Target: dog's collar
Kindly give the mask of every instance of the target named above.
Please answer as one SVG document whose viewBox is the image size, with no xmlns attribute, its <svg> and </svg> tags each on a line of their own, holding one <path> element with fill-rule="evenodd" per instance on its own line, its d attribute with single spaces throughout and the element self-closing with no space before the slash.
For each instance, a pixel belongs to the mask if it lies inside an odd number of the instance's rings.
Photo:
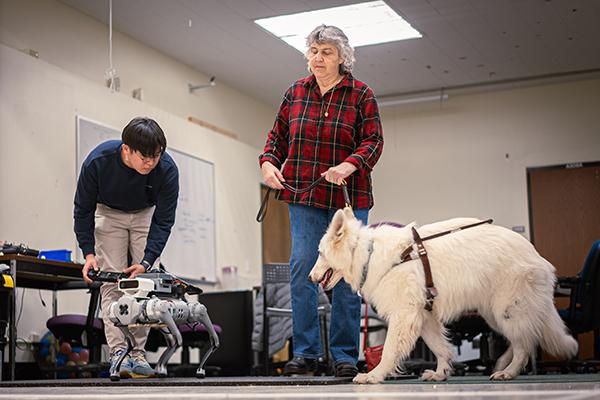
<svg viewBox="0 0 600 400">
<path fill-rule="evenodd" d="M 368 248 L 368 257 L 366 261 L 362 266 L 361 271 L 361 278 L 358 289 L 358 294 L 362 297 L 361 291 L 366 281 L 368 274 L 368 267 L 374 249 L 373 246 L 374 240 L 370 238 Z M 392 265 L 392 268 L 412 259 L 419 259 L 417 252 L 413 249 L 414 245 L 413 243 L 406 251 L 402 253 L 401 260 L 398 262 Z M 357 246 L 352 249 L 353 255 L 355 251 Z"/>
<path fill-rule="evenodd" d="M 368 273 L 368 267 L 373 251 L 373 246 L 374 240 L 370 238 L 368 246 L 368 257 L 366 261 L 362 266 L 361 271 L 361 279 L 358 290 L 359 294 L 362 289 L 362 288 L 366 281 Z"/>
</svg>

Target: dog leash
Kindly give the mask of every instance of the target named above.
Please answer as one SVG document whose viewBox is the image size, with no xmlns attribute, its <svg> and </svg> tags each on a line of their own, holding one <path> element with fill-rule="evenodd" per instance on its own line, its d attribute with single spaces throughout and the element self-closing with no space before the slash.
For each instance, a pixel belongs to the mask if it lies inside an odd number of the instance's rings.
<svg viewBox="0 0 600 400">
<path fill-rule="evenodd" d="M 317 186 L 323 181 L 325 180 L 325 176 L 322 176 L 316 180 L 306 187 L 307 188 L 299 189 L 294 187 L 285 182 L 281 182 L 284 188 L 296 194 L 300 194 L 305 193 L 312 190 Z M 257 222 L 262 222 L 266 216 L 270 194 L 275 189 L 268 187 L 267 191 L 262 199 L 260 208 L 256 217 Z M 345 205 L 347 207 L 351 207 L 350 198 L 348 193 L 346 181 L 342 179 L 341 185 L 343 193 Z"/>
</svg>

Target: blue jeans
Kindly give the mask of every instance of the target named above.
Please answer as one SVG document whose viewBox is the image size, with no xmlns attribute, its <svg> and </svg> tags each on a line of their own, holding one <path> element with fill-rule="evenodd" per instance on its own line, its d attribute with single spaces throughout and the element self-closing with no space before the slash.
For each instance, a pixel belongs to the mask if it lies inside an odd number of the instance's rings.
<svg viewBox="0 0 600 400">
<path fill-rule="evenodd" d="M 316 359 L 323 356 L 323 350 L 321 344 L 318 310 L 318 287 L 307 278 L 318 257 L 318 245 L 337 209 L 320 209 L 315 207 L 293 204 L 289 204 L 292 246 L 290 263 L 291 267 L 291 293 L 293 320 L 293 340 L 294 356 L 300 356 L 305 358 Z M 353 293 L 349 286 L 343 279 L 333 288 L 332 297 L 332 304 L 329 342 L 331 355 L 334 363 L 349 362 L 356 364 L 358 357 L 360 325 L 360 309 L 361 301 L 357 294 Z M 366 225 L 368 217 L 368 209 L 356 209 L 353 214 Z"/>
</svg>

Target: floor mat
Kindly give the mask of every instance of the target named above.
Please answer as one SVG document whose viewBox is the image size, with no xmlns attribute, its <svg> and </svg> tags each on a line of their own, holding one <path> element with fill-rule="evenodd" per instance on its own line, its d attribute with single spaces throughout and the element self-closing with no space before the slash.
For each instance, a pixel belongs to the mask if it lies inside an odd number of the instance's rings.
<svg viewBox="0 0 600 400">
<path fill-rule="evenodd" d="M 536 375 L 519 375 L 516 379 L 507 381 L 491 381 L 488 376 L 481 375 L 453 376 L 449 377 L 448 380 L 439 382 L 428 382 L 417 379 L 406 379 L 406 376 L 402 376 L 401 379 L 389 378 L 384 381 L 385 384 L 511 384 L 534 383 L 565 383 L 588 382 L 600 382 L 600 374 L 597 373 L 593 374 L 558 374 Z"/>
<path fill-rule="evenodd" d="M 168 378 L 160 379 L 156 378 L 140 379 L 124 379 L 114 382 L 107 378 L 85 379 L 29 380 L 0 382 L 0 388 L 5 387 L 54 387 L 83 386 L 245 386 L 286 385 L 330 385 L 347 384 L 352 382 L 352 378 L 323 377 L 305 376 L 295 376 L 291 377 L 208 377 L 203 379 L 191 378 Z"/>
</svg>

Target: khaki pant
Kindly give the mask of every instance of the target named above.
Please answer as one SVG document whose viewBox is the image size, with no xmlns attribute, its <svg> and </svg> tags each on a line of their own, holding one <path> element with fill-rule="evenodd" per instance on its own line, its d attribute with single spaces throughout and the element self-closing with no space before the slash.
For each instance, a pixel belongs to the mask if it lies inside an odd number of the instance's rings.
<svg viewBox="0 0 600 400">
<path fill-rule="evenodd" d="M 152 217 L 154 212 L 154 207 L 147 208 L 136 212 L 125 212 L 108 207 L 98 203 L 95 215 L 95 248 L 98 264 L 101 271 L 121 272 L 128 267 L 128 253 L 131 253 L 133 264 L 138 263 L 142 261 Z M 113 322 L 109 320 L 110 305 L 122 296 L 122 292 L 118 291 L 116 283 L 105 283 L 100 287 L 102 316 L 104 323 L 105 334 L 111 354 L 118 350 L 127 348 L 125 337 L 119 328 L 115 327 Z M 136 341 L 132 353 L 143 353 L 148 334 L 149 328 L 138 328 L 130 329 Z"/>
</svg>

